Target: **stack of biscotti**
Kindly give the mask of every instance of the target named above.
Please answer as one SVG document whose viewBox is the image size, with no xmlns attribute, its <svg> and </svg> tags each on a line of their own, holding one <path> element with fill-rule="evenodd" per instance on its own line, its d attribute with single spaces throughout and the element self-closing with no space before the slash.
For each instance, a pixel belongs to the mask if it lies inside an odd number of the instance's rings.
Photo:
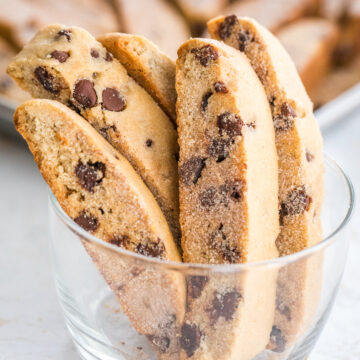
<svg viewBox="0 0 360 360">
<path fill-rule="evenodd" d="M 323 198 L 323 168 L 322 139 L 319 127 L 313 114 L 313 107 L 292 61 L 278 40 L 269 32 L 255 21 L 250 19 L 232 16 L 215 18 L 208 25 L 210 34 L 214 37 L 222 40 L 247 56 L 265 89 L 272 113 L 279 167 L 279 215 L 281 230 L 276 242 L 280 255 L 289 255 L 318 243 L 322 238 L 321 221 L 320 217 Z M 316 311 L 321 281 L 321 263 L 310 260 L 281 269 L 279 276 L 275 320 L 271 336 L 270 347 L 280 352 L 289 347 L 308 325 Z"/>
<path fill-rule="evenodd" d="M 50 25 L 38 32 L 10 64 L 7 71 L 19 85 L 37 99 L 26 102 L 17 109 L 14 118 L 15 126 L 28 143 L 41 172 L 64 211 L 76 224 L 104 241 L 141 255 L 169 261 L 228 266 L 267 260 L 297 252 L 318 242 L 321 237 L 320 217 L 323 193 L 322 141 L 310 101 L 293 64 L 285 50 L 271 34 L 255 21 L 233 15 L 212 20 L 208 29 L 214 39 L 189 39 L 179 49 L 176 64 L 145 37 L 120 33 L 105 34 L 96 40 L 82 28 Z M 317 306 L 321 263 L 309 260 L 277 271 L 268 267 L 225 274 L 215 272 L 199 276 L 157 269 L 139 260 L 130 263 L 111 250 L 82 239 L 83 245 L 116 296 L 135 329 L 149 339 L 159 359 L 226 360 L 251 360 L 267 348 L 280 352 L 287 350 L 309 325 Z"/>
</svg>

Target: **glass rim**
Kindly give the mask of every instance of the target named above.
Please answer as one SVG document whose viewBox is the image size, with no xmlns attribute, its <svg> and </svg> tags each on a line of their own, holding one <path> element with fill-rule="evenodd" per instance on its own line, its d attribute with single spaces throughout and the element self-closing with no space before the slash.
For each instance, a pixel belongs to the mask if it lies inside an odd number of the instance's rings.
<svg viewBox="0 0 360 360">
<path fill-rule="evenodd" d="M 336 228 L 320 242 L 310 247 L 295 253 L 281 257 L 266 260 L 235 264 L 204 264 L 179 262 L 164 260 L 135 253 L 107 242 L 97 237 L 86 231 L 77 224 L 66 214 L 49 188 L 49 195 L 50 203 L 53 207 L 58 217 L 69 227 L 71 231 L 77 234 L 81 239 L 89 241 L 115 252 L 122 256 L 147 263 L 152 266 L 159 266 L 168 268 L 170 270 L 184 271 L 193 270 L 205 270 L 213 272 L 225 273 L 240 272 L 259 267 L 274 267 L 278 268 L 297 261 L 312 255 L 328 247 L 336 240 L 335 237 L 349 222 L 352 216 L 355 205 L 355 191 L 352 183 L 349 177 L 335 160 L 331 159 L 328 155 L 324 154 L 324 161 L 334 169 L 342 176 L 347 188 L 350 200 L 348 206 L 345 216 Z"/>
</svg>

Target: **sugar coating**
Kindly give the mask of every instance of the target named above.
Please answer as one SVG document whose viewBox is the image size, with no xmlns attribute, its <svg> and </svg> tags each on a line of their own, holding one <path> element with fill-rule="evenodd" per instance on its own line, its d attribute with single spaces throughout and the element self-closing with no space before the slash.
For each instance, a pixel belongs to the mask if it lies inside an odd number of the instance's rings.
<svg viewBox="0 0 360 360">
<path fill-rule="evenodd" d="M 178 180 L 176 155 L 178 150 L 176 132 L 172 123 L 147 92 L 130 77 L 123 66 L 98 42 L 85 30 L 75 27 L 65 27 L 61 25 L 50 25 L 40 31 L 32 40 L 17 56 L 8 68 L 8 73 L 16 80 L 19 85 L 34 97 L 55 99 L 75 109 L 122 154 L 129 160 L 154 195 L 165 215 L 175 238 L 180 238 L 178 219 Z M 152 146 L 147 146 L 150 139 Z"/>
<path fill-rule="evenodd" d="M 176 80 L 177 99 L 177 115 L 180 151 L 180 221 L 183 235 L 182 244 L 184 261 L 215 264 L 230 264 L 269 259 L 278 256 L 275 244 L 279 229 L 277 206 L 278 187 L 277 182 L 277 159 L 271 114 L 264 90 L 245 56 L 226 45 L 214 40 L 192 39 L 182 45 L 178 53 Z M 181 359 L 251 359 L 265 348 L 272 327 L 276 282 L 276 276 L 270 271 L 266 274 L 224 275 L 221 279 L 214 274 L 205 279 L 195 277 L 188 279 L 188 295 L 187 310 L 181 336 Z"/>
<path fill-rule="evenodd" d="M 175 261 L 182 261 L 165 219 L 155 199 L 126 159 L 114 149 L 81 117 L 60 103 L 50 100 L 30 100 L 22 105 L 16 110 L 14 118 L 15 126 L 27 142 L 41 172 L 66 214 L 86 230 L 101 239 L 139 254 Z M 183 280 L 178 274 L 158 270 L 126 257 L 101 247 L 84 239 L 83 243 L 101 273 L 118 298 L 125 312 L 138 332 L 147 336 L 164 359 L 178 351 L 177 336 L 184 312 L 185 290 Z M 102 173 L 95 182 L 92 177 L 91 164 L 97 164 Z M 166 339 L 166 346 L 161 348 L 154 341 L 154 337 L 159 344 L 161 339 Z M 79 163 L 87 167 L 87 177 L 82 176 L 86 169 L 79 171 Z"/>
<path fill-rule="evenodd" d="M 322 150 L 322 139 L 319 127 L 313 113 L 313 106 L 298 75 L 294 64 L 278 40 L 262 26 L 252 19 L 230 16 L 216 18 L 209 22 L 208 27 L 212 37 L 223 40 L 228 44 L 246 54 L 264 87 L 272 110 L 279 167 L 279 215 L 281 226 L 281 231 L 276 243 L 281 256 L 291 254 L 316 244 L 322 239 L 321 220 L 321 209 L 323 201 L 324 183 L 324 170 Z M 283 269 L 283 274 L 289 271 L 293 275 L 279 275 L 279 281 L 284 283 L 278 287 L 278 298 L 282 305 L 276 310 L 274 329 L 282 340 L 282 347 L 289 346 L 306 327 L 315 312 L 318 301 L 318 289 L 321 285 L 321 261 L 314 265 L 310 263 L 300 264 L 295 270 Z M 283 306 L 287 306 L 291 316 L 284 315 Z M 277 344 L 271 344 L 272 348 L 277 348 Z"/>
<path fill-rule="evenodd" d="M 154 99 L 171 119 L 176 124 L 176 108 L 175 73 L 175 63 L 153 43 L 149 40 L 141 36 L 137 35 L 118 33 L 110 33 L 98 38 L 98 41 L 110 52 L 115 56 L 125 68 L 130 76 L 136 80 Z"/>
</svg>

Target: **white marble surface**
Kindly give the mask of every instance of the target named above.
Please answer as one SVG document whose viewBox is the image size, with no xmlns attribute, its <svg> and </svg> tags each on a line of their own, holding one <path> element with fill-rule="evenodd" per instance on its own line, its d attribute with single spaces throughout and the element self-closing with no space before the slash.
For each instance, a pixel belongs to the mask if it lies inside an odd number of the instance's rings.
<svg viewBox="0 0 360 360">
<path fill-rule="evenodd" d="M 65 327 L 52 280 L 47 241 L 47 187 L 38 173 L 29 153 L 24 146 L 0 134 L 0 312 L 0 360 L 74 360 L 79 358 L 75 351 Z M 338 298 L 328 323 L 310 360 L 360 360 L 360 288 L 359 284 L 360 274 L 360 214 L 357 209 L 351 224 L 352 239 L 351 249 L 347 267 Z M 356 188 L 360 189 L 360 113 L 325 134 L 325 150 L 341 164 L 351 177 Z"/>
</svg>

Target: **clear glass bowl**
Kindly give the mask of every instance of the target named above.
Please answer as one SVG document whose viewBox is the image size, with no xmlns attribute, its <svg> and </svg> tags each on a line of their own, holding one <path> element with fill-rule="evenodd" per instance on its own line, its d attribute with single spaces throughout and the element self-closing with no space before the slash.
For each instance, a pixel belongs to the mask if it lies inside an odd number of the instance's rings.
<svg viewBox="0 0 360 360">
<path fill-rule="evenodd" d="M 142 360 L 149 359 L 205 359 L 228 360 L 273 359 L 304 360 L 311 352 L 328 317 L 336 296 L 343 272 L 348 248 L 349 236 L 345 233 L 354 205 L 354 192 L 350 181 L 336 163 L 326 157 L 325 166 L 325 198 L 322 216 L 324 239 L 320 244 L 292 255 L 264 262 L 234 265 L 199 265 L 166 262 L 132 253 L 98 239 L 83 230 L 64 213 L 54 197 L 50 195 L 50 212 L 51 248 L 55 281 L 67 326 L 82 358 L 111 360 L 126 359 Z M 204 357 L 204 344 L 209 348 L 214 357 Z M 182 292 L 175 288 L 180 286 L 188 290 Z M 184 305 L 183 309 L 175 308 L 179 303 Z M 142 335 L 134 329 L 142 329 Z M 132 323 L 124 311 L 132 318 Z"/>
</svg>

